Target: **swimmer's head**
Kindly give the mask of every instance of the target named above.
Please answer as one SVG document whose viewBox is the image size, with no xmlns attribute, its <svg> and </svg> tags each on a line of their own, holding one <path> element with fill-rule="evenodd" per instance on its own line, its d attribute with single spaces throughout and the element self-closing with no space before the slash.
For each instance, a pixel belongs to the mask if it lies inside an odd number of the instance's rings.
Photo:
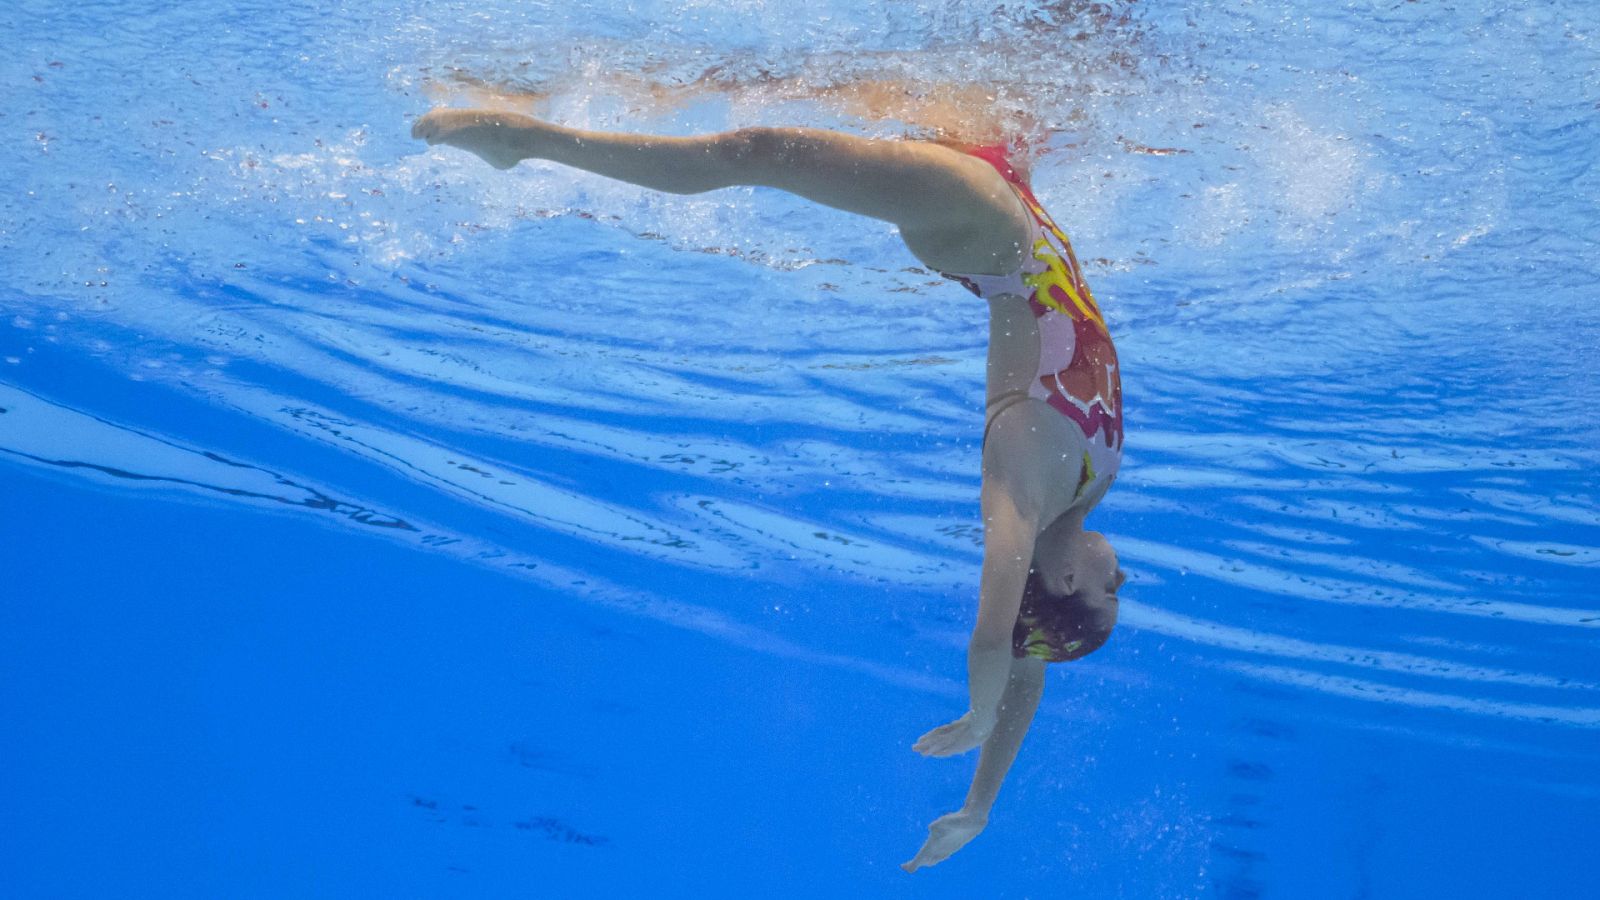
<svg viewBox="0 0 1600 900">
<path fill-rule="evenodd" d="M 1048 575 L 1037 568 L 1030 570 L 1013 636 L 1014 655 L 1036 657 L 1052 663 L 1080 659 L 1100 648 L 1110 636 L 1118 617 L 1118 590 L 1126 578 L 1109 543 L 1098 532 L 1082 532 L 1066 546 L 1066 564 Z"/>
</svg>

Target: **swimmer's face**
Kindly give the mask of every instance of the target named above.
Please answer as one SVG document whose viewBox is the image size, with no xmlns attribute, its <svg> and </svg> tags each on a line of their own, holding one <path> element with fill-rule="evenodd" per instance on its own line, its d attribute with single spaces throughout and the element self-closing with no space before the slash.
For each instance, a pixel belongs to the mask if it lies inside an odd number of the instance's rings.
<svg viewBox="0 0 1600 900">
<path fill-rule="evenodd" d="M 1074 594 L 1104 630 L 1104 636 L 1095 644 L 1095 648 L 1108 637 L 1118 617 L 1119 605 L 1118 591 L 1126 579 L 1114 550 L 1101 533 L 1085 531 L 1084 538 L 1074 549 L 1077 575 L 1073 579 Z"/>
<path fill-rule="evenodd" d="M 1126 579 L 1114 551 L 1102 533 L 1085 531 L 1069 550 L 1068 559 L 1067 588 L 1069 592 L 1078 596 L 1089 606 L 1113 606 L 1117 601 L 1116 594 Z"/>
<path fill-rule="evenodd" d="M 1025 596 L 1018 626 L 1027 636 L 1028 653 L 1053 662 L 1076 660 L 1093 653 L 1107 641 L 1118 619 L 1119 602 L 1116 594 L 1125 579 L 1113 550 L 1102 535 L 1083 531 L 1067 546 L 1064 564 L 1054 573 L 1034 572 Z"/>
</svg>

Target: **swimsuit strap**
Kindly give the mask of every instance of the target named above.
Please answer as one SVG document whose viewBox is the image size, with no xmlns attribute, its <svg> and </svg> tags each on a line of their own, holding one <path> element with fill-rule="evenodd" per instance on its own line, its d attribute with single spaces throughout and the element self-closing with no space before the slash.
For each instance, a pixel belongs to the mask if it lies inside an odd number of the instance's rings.
<svg viewBox="0 0 1600 900">
<path fill-rule="evenodd" d="M 1014 389 L 1001 393 L 987 402 L 986 407 L 986 419 L 984 428 L 982 445 L 986 445 L 989 432 L 993 422 L 1005 410 L 1029 398 L 1028 392 L 1023 389 Z"/>
</svg>

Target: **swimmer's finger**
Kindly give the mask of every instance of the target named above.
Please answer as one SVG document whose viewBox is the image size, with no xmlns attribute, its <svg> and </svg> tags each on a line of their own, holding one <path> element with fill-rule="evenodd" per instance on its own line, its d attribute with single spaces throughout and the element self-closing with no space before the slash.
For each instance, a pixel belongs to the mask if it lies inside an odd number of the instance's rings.
<svg viewBox="0 0 1600 900">
<path fill-rule="evenodd" d="M 957 732 L 936 736 L 925 742 L 914 745 L 913 749 L 925 756 L 936 758 L 950 757 L 965 753 L 981 745 L 982 740 L 968 729 Z"/>
<path fill-rule="evenodd" d="M 913 750 L 928 756 L 949 743 L 949 736 L 945 734 L 931 734 L 925 736 L 913 745 Z"/>
<path fill-rule="evenodd" d="M 973 725 L 972 716 L 970 712 L 957 720 L 929 731 L 915 742 L 912 749 L 923 755 L 933 757 L 953 756 L 967 751 L 981 744 L 982 738 Z"/>
<path fill-rule="evenodd" d="M 945 758 L 957 756 L 966 753 L 978 746 L 980 742 L 965 740 L 949 740 L 921 751 L 922 755 L 932 758 Z"/>
<path fill-rule="evenodd" d="M 941 725 L 922 736 L 910 747 L 924 756 L 954 756 L 984 743 L 984 737 L 973 720 L 973 714 L 969 708 L 965 715 L 947 725 Z"/>
<path fill-rule="evenodd" d="M 960 721 L 941 726 L 930 731 L 921 736 L 913 745 L 913 750 L 924 755 L 936 755 L 934 751 L 940 749 L 949 743 L 952 732 L 960 726 Z"/>
<path fill-rule="evenodd" d="M 912 749 L 916 752 L 926 755 L 935 747 L 943 743 L 943 732 L 952 726 L 946 725 L 928 732 L 921 736 L 913 745 Z"/>
</svg>

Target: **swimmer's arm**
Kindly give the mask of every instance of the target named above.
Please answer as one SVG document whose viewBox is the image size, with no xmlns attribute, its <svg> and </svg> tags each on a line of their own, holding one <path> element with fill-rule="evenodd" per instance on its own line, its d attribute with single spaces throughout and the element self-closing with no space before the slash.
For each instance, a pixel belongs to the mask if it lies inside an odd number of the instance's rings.
<svg viewBox="0 0 1600 900">
<path fill-rule="evenodd" d="M 414 137 L 465 147 L 504 169 L 528 157 L 546 159 L 652 189 L 688 195 L 738 185 L 775 187 L 828 206 L 898 224 L 913 248 L 932 248 L 936 254 L 948 245 L 978 244 L 983 257 L 1001 260 L 1001 269 L 1019 259 L 1027 231 L 1020 208 L 1006 183 L 988 164 L 953 149 L 927 142 L 874 140 L 817 129 L 756 127 L 709 135 L 684 137 L 595 132 L 564 127 L 519 114 L 484 110 L 437 109 L 422 117 L 413 127 Z"/>
<path fill-rule="evenodd" d="M 1030 517 L 1006 488 L 986 484 L 988 496 L 982 505 L 985 522 L 985 551 L 980 583 L 980 605 L 976 624 L 968 647 L 968 673 L 970 700 L 980 738 L 986 738 L 998 721 L 1002 697 L 1011 674 L 1013 634 L 1039 529 L 1036 516 Z"/>
<path fill-rule="evenodd" d="M 938 818 L 929 827 L 929 836 L 915 858 L 901 866 L 908 872 L 940 862 L 958 850 L 984 829 L 1000 788 L 1018 752 L 1036 711 L 1042 694 L 1045 664 L 1040 659 L 1024 658 L 1014 661 L 1002 700 L 999 724 L 984 742 L 978 766 L 962 809 Z"/>
<path fill-rule="evenodd" d="M 1042 695 L 1045 667 L 1045 661 L 1032 657 L 1013 660 L 1008 683 L 1002 699 L 999 723 L 983 745 L 978 766 L 963 809 L 986 820 L 1006 776 L 1030 727 Z"/>
<path fill-rule="evenodd" d="M 960 719 L 926 733 L 912 747 L 924 755 L 940 757 L 961 754 L 981 745 L 998 723 L 1002 698 L 1012 670 L 1012 634 L 1017 619 L 1038 529 L 1037 513 L 1030 514 L 997 479 L 986 478 L 982 491 L 982 511 L 985 527 L 984 550 L 978 619 L 968 646 L 968 677 L 970 708 Z"/>
</svg>

